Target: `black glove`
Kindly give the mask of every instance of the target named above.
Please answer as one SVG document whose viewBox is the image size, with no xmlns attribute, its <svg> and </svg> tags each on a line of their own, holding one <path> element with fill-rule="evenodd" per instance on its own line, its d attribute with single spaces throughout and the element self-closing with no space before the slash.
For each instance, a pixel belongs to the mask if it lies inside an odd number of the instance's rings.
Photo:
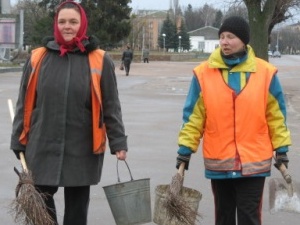
<svg viewBox="0 0 300 225">
<path fill-rule="evenodd" d="M 188 170 L 190 158 L 191 158 L 191 155 L 180 155 L 180 153 L 177 157 L 176 164 L 176 168 L 179 169 L 181 163 L 184 162 L 185 164 L 185 170 Z"/>
<path fill-rule="evenodd" d="M 15 154 L 18 160 L 20 160 L 20 152 L 24 152 L 23 153 L 25 152 L 21 150 L 13 150 L 13 151 Z"/>
<path fill-rule="evenodd" d="M 284 164 L 287 169 L 288 167 L 289 160 L 286 153 L 277 153 L 276 151 L 276 163 L 274 165 L 278 170 L 282 163 L 283 164 Z"/>
</svg>

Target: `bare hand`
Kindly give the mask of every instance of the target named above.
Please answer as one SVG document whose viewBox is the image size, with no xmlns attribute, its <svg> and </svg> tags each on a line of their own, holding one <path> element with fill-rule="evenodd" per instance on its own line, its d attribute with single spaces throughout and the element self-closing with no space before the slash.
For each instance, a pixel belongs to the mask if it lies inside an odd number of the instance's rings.
<svg viewBox="0 0 300 225">
<path fill-rule="evenodd" d="M 116 152 L 116 156 L 118 160 L 125 160 L 127 155 L 127 152 L 125 150 L 121 150 Z"/>
</svg>

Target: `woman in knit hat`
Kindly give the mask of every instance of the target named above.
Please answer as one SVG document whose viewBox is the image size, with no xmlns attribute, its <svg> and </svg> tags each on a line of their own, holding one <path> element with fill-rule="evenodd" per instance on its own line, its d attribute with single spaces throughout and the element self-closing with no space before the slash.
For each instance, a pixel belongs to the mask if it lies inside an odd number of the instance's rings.
<svg viewBox="0 0 300 225">
<path fill-rule="evenodd" d="M 54 37 L 44 39 L 44 47 L 33 50 L 30 58 L 25 65 L 22 77 L 11 139 L 11 148 L 19 158 L 21 152 L 25 153 L 25 158 L 34 178 L 36 189 L 46 195 L 46 203 L 49 212 L 56 224 L 58 224 L 55 207 L 54 196 L 59 187 L 63 187 L 65 203 L 63 225 L 86 225 L 89 205 L 90 191 L 90 186 L 100 182 L 107 136 L 109 142 L 110 152 L 120 160 L 125 160 L 127 149 L 127 140 L 122 119 L 121 107 L 118 95 L 114 65 L 110 57 L 102 50 L 98 49 L 99 42 L 93 36 L 89 37 L 86 35 L 88 23 L 85 12 L 78 2 L 67 1 L 59 4 L 54 22 Z"/>
<path fill-rule="evenodd" d="M 179 147 L 176 167 L 178 168 L 181 163 L 185 163 L 185 169 L 188 169 L 191 154 L 196 152 L 202 138 L 203 144 L 202 148 L 205 168 L 205 177 L 211 180 L 211 184 L 215 206 L 215 225 L 261 225 L 262 196 L 266 177 L 270 176 L 272 163 L 273 152 L 275 151 L 276 159 L 276 166 L 283 164 L 287 166 L 289 161 L 287 156 L 288 148 L 291 143 L 290 133 L 286 125 L 286 109 L 283 92 L 277 74 L 277 69 L 269 63 L 256 57 L 252 48 L 248 45 L 250 38 L 250 31 L 248 23 L 242 17 L 235 16 L 225 19 L 219 30 L 220 47 L 215 50 L 207 60 L 195 68 L 188 95 L 183 110 L 183 124 L 179 134 L 178 143 Z"/>
</svg>

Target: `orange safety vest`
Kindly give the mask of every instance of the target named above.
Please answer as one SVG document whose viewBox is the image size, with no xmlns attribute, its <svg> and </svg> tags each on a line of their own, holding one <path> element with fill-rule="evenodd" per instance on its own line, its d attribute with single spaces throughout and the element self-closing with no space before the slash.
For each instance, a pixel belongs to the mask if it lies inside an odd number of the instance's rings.
<svg viewBox="0 0 300 225">
<path fill-rule="evenodd" d="M 91 76 L 91 91 L 92 103 L 93 139 L 93 154 L 99 154 L 105 152 L 106 142 L 106 131 L 105 126 L 101 118 L 103 112 L 102 109 L 102 98 L 101 94 L 100 85 L 101 76 L 103 65 L 103 59 L 105 51 L 98 49 L 97 50 L 90 52 L 88 56 L 89 60 Z M 28 134 L 30 130 L 31 120 L 31 116 L 35 105 L 36 95 L 36 90 L 37 82 L 42 60 L 46 54 L 47 51 L 45 47 L 41 47 L 32 51 L 31 62 L 32 70 L 27 86 L 24 105 L 24 113 L 23 130 L 20 136 L 19 141 L 24 145 L 26 145 L 28 141 Z"/>
<path fill-rule="evenodd" d="M 237 95 L 224 81 L 219 69 L 215 69 L 209 68 L 207 62 L 200 65 L 193 70 L 201 87 L 206 113 L 205 132 L 203 138 L 203 151 L 204 161 L 206 169 L 216 171 L 221 171 L 242 170 L 243 175 L 255 174 L 268 171 L 270 170 L 273 152 L 273 148 L 268 128 L 266 117 L 266 110 L 270 84 L 273 76 L 276 72 L 276 68 L 269 64 L 257 58 L 257 71 L 252 73 L 248 82 L 242 91 Z M 236 164 L 237 160 L 240 160 L 241 164 Z"/>
</svg>

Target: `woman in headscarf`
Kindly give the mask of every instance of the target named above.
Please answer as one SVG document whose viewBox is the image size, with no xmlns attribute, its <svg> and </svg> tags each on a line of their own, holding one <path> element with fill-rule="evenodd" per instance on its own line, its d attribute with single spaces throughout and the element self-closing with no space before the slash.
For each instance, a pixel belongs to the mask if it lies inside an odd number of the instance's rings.
<svg viewBox="0 0 300 225">
<path fill-rule="evenodd" d="M 96 185 L 100 180 L 107 137 L 109 141 L 110 152 L 120 160 L 125 160 L 127 149 L 127 138 L 123 124 L 114 66 L 112 61 L 104 51 L 97 49 L 98 43 L 96 38 L 86 36 L 88 21 L 84 10 L 78 3 L 71 1 L 65 1 L 58 6 L 54 24 L 54 38 L 45 38 L 43 47 L 33 50 L 31 56 L 25 64 L 21 81 L 19 95 L 16 107 L 16 115 L 14 120 L 11 141 L 11 148 L 19 159 L 20 152 L 25 153 L 25 158 L 29 168 L 32 172 L 37 190 L 47 195 L 46 202 L 52 217 L 57 224 L 55 205 L 53 197 L 60 187 L 64 187 L 65 208 L 63 225 L 87 225 L 87 220 L 90 192 L 90 185 Z"/>
</svg>

